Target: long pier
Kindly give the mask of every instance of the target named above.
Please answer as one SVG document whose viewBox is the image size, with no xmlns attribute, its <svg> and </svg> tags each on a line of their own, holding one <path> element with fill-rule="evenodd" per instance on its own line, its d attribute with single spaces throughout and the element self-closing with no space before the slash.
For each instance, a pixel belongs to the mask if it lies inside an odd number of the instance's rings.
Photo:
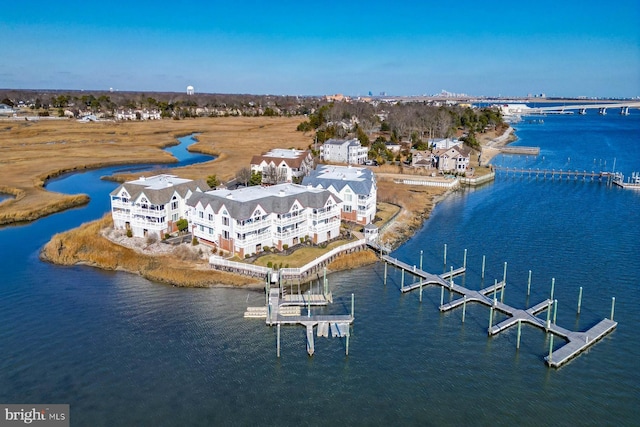
<svg viewBox="0 0 640 427">
<path fill-rule="evenodd" d="M 611 182 L 618 174 L 610 172 L 604 171 L 595 172 L 597 171 L 551 169 L 513 168 L 498 166 L 493 166 L 493 168 L 496 172 L 503 173 L 507 176 L 511 175 L 515 177 L 519 176 L 539 179 L 564 180 L 600 181 L 604 181 Z"/>
<path fill-rule="evenodd" d="M 553 290 L 555 279 L 552 283 L 551 298 L 544 300 L 528 309 L 519 309 L 503 303 L 506 284 L 506 262 L 504 268 L 504 276 L 501 282 L 495 281 L 493 285 L 480 290 L 472 290 L 453 282 L 453 277 L 466 273 L 466 249 L 465 251 L 465 266 L 441 275 L 436 275 L 428 272 L 387 255 L 382 255 L 381 259 L 385 263 L 384 284 L 387 279 L 387 263 L 402 270 L 401 290 L 403 294 L 420 288 L 420 301 L 422 301 L 422 292 L 423 286 L 434 285 L 441 287 L 441 298 L 439 310 L 445 312 L 463 306 L 463 323 L 466 312 L 466 304 L 472 301 L 490 307 L 490 317 L 488 331 L 489 336 L 495 335 L 513 326 L 518 326 L 517 345 L 519 349 L 522 322 L 542 329 L 550 334 L 550 344 L 549 355 L 543 358 L 549 367 L 559 368 L 615 329 L 617 325 L 613 318 L 615 298 L 612 299 L 611 319 L 604 319 L 586 331 L 580 332 L 571 331 L 557 325 L 555 320 L 557 307 L 557 300 L 553 300 Z M 405 287 L 404 282 L 405 272 L 419 278 L 418 282 Z M 444 290 L 463 296 L 453 301 L 444 303 Z M 494 312 L 501 312 L 510 317 L 494 326 Z M 567 341 L 564 345 L 553 351 L 553 339 L 555 335 Z M 544 310 L 547 314 L 546 321 L 536 316 Z M 553 321 L 551 317 L 552 307 L 554 310 Z M 484 257 L 482 273 L 484 278 Z M 446 262 L 446 245 L 445 247 L 445 264 Z M 530 275 L 529 279 L 528 294 L 530 285 Z"/>
</svg>

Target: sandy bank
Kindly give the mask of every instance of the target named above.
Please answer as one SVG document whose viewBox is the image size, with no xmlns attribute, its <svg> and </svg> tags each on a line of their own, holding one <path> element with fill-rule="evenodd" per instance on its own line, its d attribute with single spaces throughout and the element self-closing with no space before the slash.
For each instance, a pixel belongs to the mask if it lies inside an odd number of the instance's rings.
<svg viewBox="0 0 640 427">
<path fill-rule="evenodd" d="M 517 137 L 514 132 L 514 130 L 510 125 L 503 134 L 493 138 L 489 139 L 481 140 L 481 161 L 482 165 L 488 164 L 496 155 L 500 153 L 500 148 L 505 146 L 512 142 L 516 141 Z"/>
</svg>

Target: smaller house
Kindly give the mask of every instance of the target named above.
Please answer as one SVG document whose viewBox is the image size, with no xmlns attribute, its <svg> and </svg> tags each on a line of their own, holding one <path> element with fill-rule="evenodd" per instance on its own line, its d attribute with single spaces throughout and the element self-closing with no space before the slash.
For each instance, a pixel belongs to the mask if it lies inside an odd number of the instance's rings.
<svg viewBox="0 0 640 427">
<path fill-rule="evenodd" d="M 0 115 L 13 115 L 15 112 L 15 110 L 10 106 L 6 104 L 2 103 L 0 105 Z"/>
<path fill-rule="evenodd" d="M 434 169 L 436 168 L 436 162 L 431 151 L 425 150 L 416 150 L 411 150 L 412 158 L 412 162 L 411 166 L 415 168 Z"/>
<path fill-rule="evenodd" d="M 429 147 L 433 149 L 448 149 L 454 146 L 459 146 L 464 143 L 456 138 L 452 139 L 450 138 L 433 138 L 428 140 Z"/>
<path fill-rule="evenodd" d="M 433 156 L 436 166 L 439 171 L 453 173 L 465 173 L 469 166 L 470 156 L 470 149 L 463 146 L 457 146 L 457 145 L 447 149 L 446 148 L 433 150 Z"/>
<path fill-rule="evenodd" d="M 260 172 L 262 175 L 262 184 L 269 185 L 273 185 L 283 183 L 300 183 L 303 177 L 308 175 L 313 168 L 313 157 L 310 150 L 284 149 L 274 149 L 269 152 L 254 156 L 251 161 L 251 171 L 255 173 Z"/>
<path fill-rule="evenodd" d="M 368 158 L 368 148 L 362 146 L 359 140 L 355 138 L 349 140 L 337 139 L 328 139 L 320 148 L 320 160 L 327 162 L 344 163 L 357 165 L 365 163 Z"/>
</svg>

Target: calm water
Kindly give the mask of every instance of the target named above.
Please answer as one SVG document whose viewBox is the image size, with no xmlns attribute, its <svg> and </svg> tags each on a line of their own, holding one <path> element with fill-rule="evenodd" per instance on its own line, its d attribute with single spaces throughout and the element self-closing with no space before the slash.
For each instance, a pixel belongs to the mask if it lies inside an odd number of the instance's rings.
<svg viewBox="0 0 640 427">
<path fill-rule="evenodd" d="M 276 358 L 275 331 L 259 320 L 245 320 L 242 316 L 246 305 L 260 305 L 264 299 L 262 292 L 231 289 L 180 289 L 152 283 L 133 275 L 102 271 L 86 267 L 59 267 L 39 262 L 38 251 L 55 233 L 100 216 L 109 209 L 107 195 L 116 184 L 97 180 L 111 170 L 80 174 L 50 183 L 50 190 L 89 193 L 92 197 L 91 205 L 24 225 L 0 229 L 0 261 L 3 270 L 0 297 L 0 402 L 70 403 L 73 425 L 451 425 L 637 425 L 640 414 L 640 335 L 637 331 L 640 269 L 639 192 L 610 188 L 600 183 L 538 181 L 526 178 L 501 178 L 483 188 L 458 192 L 440 203 L 425 226 L 395 254 L 416 265 L 423 249 L 425 268 L 435 272 L 462 264 L 463 251 L 467 247 L 469 272 L 462 280 L 467 287 L 478 288 L 502 277 L 503 262 L 508 262 L 508 284 L 504 302 L 517 306 L 533 305 L 548 296 L 552 276 L 556 278 L 559 324 L 572 329 L 586 329 L 610 313 L 612 295 L 616 297 L 617 330 L 560 370 L 548 370 L 542 359 L 548 350 L 548 340 L 540 330 L 524 326 L 520 351 L 515 351 L 515 329 L 488 339 L 488 309 L 469 304 L 465 324 L 461 324 L 461 311 L 438 313 L 440 290 L 428 288 L 420 305 L 417 293 L 400 295 L 400 273 L 391 270 L 387 287 L 382 285 L 382 265 L 330 275 L 330 284 L 337 299 L 327 312 L 347 313 L 352 291 L 356 296 L 356 317 L 347 358 L 343 340 L 316 338 L 316 355 L 307 357 L 303 327 L 283 327 L 281 359 Z M 541 146 L 539 157 L 497 157 L 494 163 L 513 166 L 586 169 L 609 169 L 615 156 L 617 169 L 627 174 L 640 168 L 640 115 L 635 109 L 632 116 L 547 117 L 544 125 L 518 125 L 519 144 Z M 582 314 L 578 317 L 575 311 L 579 285 L 584 287 Z M 482 254 L 487 256 L 486 284 L 480 282 Z M 527 270 L 533 270 L 532 294 L 526 299 Z M 448 243 L 448 266 L 443 265 L 443 244 Z"/>
</svg>

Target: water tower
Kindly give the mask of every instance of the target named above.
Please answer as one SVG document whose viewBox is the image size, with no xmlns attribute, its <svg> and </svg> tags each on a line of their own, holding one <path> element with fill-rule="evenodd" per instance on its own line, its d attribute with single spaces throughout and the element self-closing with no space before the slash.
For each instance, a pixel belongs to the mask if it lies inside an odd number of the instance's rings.
<svg viewBox="0 0 640 427">
<path fill-rule="evenodd" d="M 190 85 L 188 86 L 187 87 L 187 95 L 194 95 L 194 87 Z"/>
</svg>

